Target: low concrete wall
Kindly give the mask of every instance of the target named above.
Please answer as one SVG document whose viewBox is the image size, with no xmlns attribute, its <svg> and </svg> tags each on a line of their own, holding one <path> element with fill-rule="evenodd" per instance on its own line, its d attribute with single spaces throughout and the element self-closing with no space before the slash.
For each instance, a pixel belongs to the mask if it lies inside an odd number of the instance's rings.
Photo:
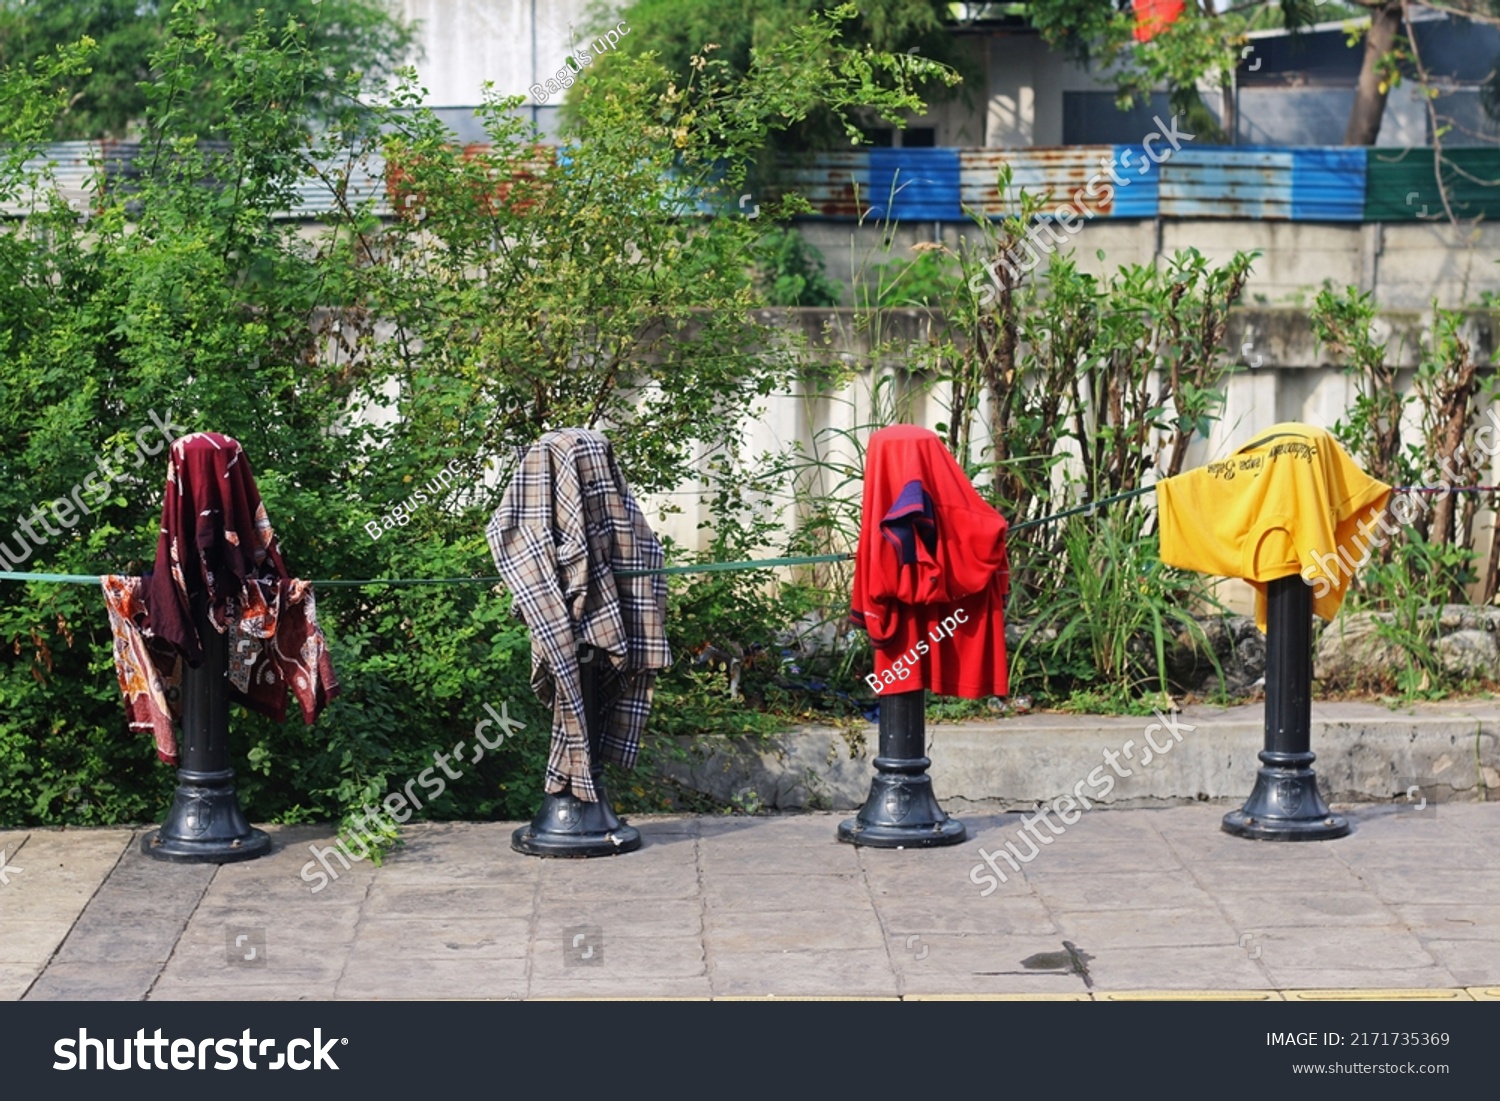
<svg viewBox="0 0 1500 1101">
<path fill-rule="evenodd" d="M 1263 737 L 1263 706 L 1253 704 L 1234 708 L 1189 707 L 1174 718 L 1183 736 L 1176 742 L 1164 728 L 1150 731 L 1155 742 L 1172 748 L 1158 755 L 1147 750 L 1146 730 L 1153 718 L 1037 714 L 998 722 L 928 725 L 930 771 L 938 798 L 952 812 L 968 807 L 1029 807 L 1081 789 L 1090 800 L 1110 807 L 1186 801 L 1243 802 L 1253 786 Z M 1368 703 L 1333 703 L 1314 707 L 1312 745 L 1324 798 L 1340 802 L 1428 799 L 1429 807 L 1446 802 L 1500 800 L 1500 704 L 1464 702 L 1392 710 Z M 763 747 L 704 739 L 681 741 L 696 759 L 670 771 L 683 784 L 727 801 L 752 795 L 767 809 L 853 809 L 866 797 L 879 735 L 871 724 L 847 734 L 831 727 L 806 727 L 785 733 Z M 1117 771 L 1108 766 L 1105 751 L 1116 753 Z M 1104 777 L 1116 781 L 1107 794 Z"/>
</svg>

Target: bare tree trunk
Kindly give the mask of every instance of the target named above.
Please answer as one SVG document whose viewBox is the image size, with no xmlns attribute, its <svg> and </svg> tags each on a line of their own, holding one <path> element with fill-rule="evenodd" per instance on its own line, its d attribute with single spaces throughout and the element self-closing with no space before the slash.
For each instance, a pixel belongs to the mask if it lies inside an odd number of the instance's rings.
<svg viewBox="0 0 1500 1101">
<path fill-rule="evenodd" d="M 1366 35 L 1364 53 L 1353 105 L 1344 140 L 1345 145 L 1373 145 L 1379 134 L 1387 100 L 1388 86 L 1382 91 L 1381 59 L 1391 50 L 1404 22 L 1404 0 L 1386 0 L 1378 4 L 1361 4 L 1371 8 L 1371 25 Z"/>
</svg>

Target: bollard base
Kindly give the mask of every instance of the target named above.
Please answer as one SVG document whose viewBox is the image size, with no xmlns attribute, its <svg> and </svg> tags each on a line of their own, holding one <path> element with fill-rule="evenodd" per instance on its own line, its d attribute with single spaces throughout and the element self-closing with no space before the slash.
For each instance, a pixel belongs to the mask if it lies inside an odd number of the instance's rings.
<svg viewBox="0 0 1500 1101">
<path fill-rule="evenodd" d="M 928 848 L 962 843 L 967 837 L 965 825 L 942 810 L 932 792 L 930 776 L 879 772 L 872 781 L 870 795 L 857 816 L 840 824 L 837 833 L 839 840 L 859 846 L 878 848 Z M 877 769 L 916 765 L 925 770 L 929 759 L 891 761 L 879 758 L 873 763 Z"/>
<path fill-rule="evenodd" d="M 271 852 L 271 838 L 263 831 L 250 826 L 241 811 L 234 788 L 229 782 L 234 773 L 192 773 L 180 769 L 179 780 L 172 805 L 161 827 L 142 838 L 142 852 L 155 859 L 183 863 L 230 863 L 257 858 Z"/>
<path fill-rule="evenodd" d="M 1330 811 L 1319 790 L 1315 773 L 1311 768 L 1293 769 L 1264 767 L 1259 770 L 1251 795 L 1243 807 L 1226 815 L 1222 822 L 1222 829 L 1233 835 L 1250 839 L 1273 841 L 1312 841 L 1336 839 L 1350 834 L 1350 825 L 1347 819 Z"/>
<path fill-rule="evenodd" d="M 601 797 L 597 802 L 585 802 L 569 792 L 545 795 L 541 807 L 531 822 L 512 833 L 512 848 L 518 852 L 539 857 L 586 858 L 618 855 L 639 849 L 642 843 L 639 831 L 621 821 L 610 808 L 601 785 L 599 789 Z"/>
</svg>

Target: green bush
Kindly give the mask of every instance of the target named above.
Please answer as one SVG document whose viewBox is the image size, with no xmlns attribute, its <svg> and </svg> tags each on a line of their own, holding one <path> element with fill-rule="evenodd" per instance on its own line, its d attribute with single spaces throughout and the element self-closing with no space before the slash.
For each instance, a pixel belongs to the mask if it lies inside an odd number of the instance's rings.
<svg viewBox="0 0 1500 1101">
<path fill-rule="evenodd" d="M 176 4 L 152 58 L 140 178 L 97 188 L 85 218 L 60 201 L 32 157 L 57 135 L 71 84 L 87 71 L 90 42 L 0 73 L 0 199 L 26 211 L 0 223 L 0 515 L 15 516 L 68 492 L 156 413 L 190 429 L 222 431 L 243 442 L 293 574 L 312 579 L 483 578 L 495 570 L 481 534 L 520 447 L 549 429 L 579 424 L 607 429 L 636 491 L 668 488 L 731 435 L 746 406 L 775 387 L 788 368 L 753 317 L 753 247 L 778 216 L 697 219 L 699 208 L 735 193 L 767 133 L 818 109 L 913 110 L 910 62 L 843 48 L 834 22 L 815 20 L 740 76 L 707 59 L 687 86 L 660 93 L 662 69 L 627 58 L 593 72 L 562 156 L 539 150 L 509 100 L 488 103 L 489 150 L 462 152 L 408 84 L 377 109 L 360 100 L 358 73 L 329 74 L 329 58 L 298 24 L 230 21 L 215 0 Z M 314 727 L 233 715 L 235 765 L 246 813 L 262 822 L 336 818 L 407 783 L 502 702 L 527 725 L 422 812 L 423 816 L 528 816 L 538 799 L 550 720 L 529 689 L 529 639 L 504 593 L 489 585 L 319 587 L 319 610 L 344 692 Z M 141 822 L 160 816 L 174 780 L 145 738 L 127 733 L 98 588 L 0 581 L 0 825 Z M 163 480 L 160 459 L 125 469 L 107 501 L 40 548 L 21 569 L 85 574 L 142 572 L 154 555 Z M 663 679 L 661 731 L 754 727 L 762 720 L 730 713 L 683 668 Z M 387 157 L 399 218 L 383 219 L 346 186 L 353 165 L 378 150 Z M 335 211 L 316 227 L 286 218 L 300 188 L 325 186 Z M 471 473 L 388 527 L 381 524 L 446 466 Z M 200 110 L 205 94 L 225 108 L 210 131 Z M 683 586 L 673 600 L 687 610 L 700 594 Z M 654 798 L 644 786 L 622 789 L 622 800 Z"/>
</svg>

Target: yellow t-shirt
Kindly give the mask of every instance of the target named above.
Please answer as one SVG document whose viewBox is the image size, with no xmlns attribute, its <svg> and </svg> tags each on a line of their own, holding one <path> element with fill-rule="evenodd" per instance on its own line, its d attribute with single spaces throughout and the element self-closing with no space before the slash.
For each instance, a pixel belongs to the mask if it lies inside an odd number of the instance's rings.
<svg viewBox="0 0 1500 1101">
<path fill-rule="evenodd" d="M 1328 431 L 1297 422 L 1273 426 L 1230 457 L 1157 483 L 1161 560 L 1166 564 L 1205 573 L 1247 579 L 1257 591 L 1255 619 L 1264 632 L 1266 582 L 1297 573 L 1315 587 L 1313 608 L 1316 615 L 1330 621 L 1337 613 L 1355 571 L 1368 555 L 1372 543 L 1387 538 L 1377 525 L 1392 489 L 1361 471 Z"/>
</svg>

